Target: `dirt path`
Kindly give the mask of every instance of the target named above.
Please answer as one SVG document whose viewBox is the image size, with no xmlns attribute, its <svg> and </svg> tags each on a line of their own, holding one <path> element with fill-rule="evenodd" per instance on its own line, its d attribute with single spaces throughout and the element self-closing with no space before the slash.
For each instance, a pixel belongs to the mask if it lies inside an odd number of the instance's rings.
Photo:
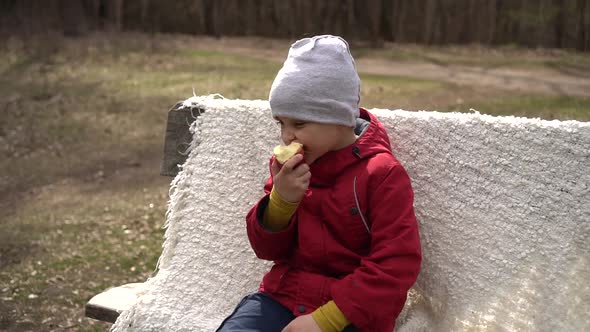
<svg viewBox="0 0 590 332">
<path fill-rule="evenodd" d="M 418 63 L 398 62 L 375 59 L 361 59 L 357 61 L 358 70 L 363 73 L 413 77 L 425 79 L 440 80 L 459 84 L 489 86 L 502 89 L 514 90 L 522 92 L 541 93 L 555 95 L 589 97 L 590 93 L 590 76 L 575 75 L 548 69 L 531 69 L 489 68 L 470 66 L 444 66 L 432 63 Z"/>
</svg>

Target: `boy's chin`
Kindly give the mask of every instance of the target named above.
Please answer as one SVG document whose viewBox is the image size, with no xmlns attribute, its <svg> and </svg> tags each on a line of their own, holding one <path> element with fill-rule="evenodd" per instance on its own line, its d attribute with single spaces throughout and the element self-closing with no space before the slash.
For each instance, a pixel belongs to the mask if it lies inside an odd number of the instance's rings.
<svg viewBox="0 0 590 332">
<path fill-rule="evenodd" d="M 317 160 L 317 157 L 316 157 L 308 152 L 306 152 L 305 154 L 304 152 L 304 157 L 303 161 L 307 164 L 310 165 Z"/>
</svg>

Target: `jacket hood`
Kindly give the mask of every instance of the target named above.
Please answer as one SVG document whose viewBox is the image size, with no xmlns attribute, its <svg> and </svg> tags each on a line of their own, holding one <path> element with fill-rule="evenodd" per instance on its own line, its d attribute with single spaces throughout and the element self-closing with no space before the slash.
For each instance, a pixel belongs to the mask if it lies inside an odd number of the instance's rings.
<svg viewBox="0 0 590 332">
<path fill-rule="evenodd" d="M 377 154 L 384 153 L 391 154 L 391 148 L 388 135 L 382 123 L 372 114 L 363 108 L 359 108 L 360 113 L 359 118 L 365 120 L 368 124 L 363 134 L 352 144 L 342 149 L 334 151 L 330 151 L 315 161 L 310 167 L 311 175 L 310 186 L 326 186 L 332 184 L 340 173 L 349 167 L 357 163 L 361 160 L 372 157 Z"/>
</svg>

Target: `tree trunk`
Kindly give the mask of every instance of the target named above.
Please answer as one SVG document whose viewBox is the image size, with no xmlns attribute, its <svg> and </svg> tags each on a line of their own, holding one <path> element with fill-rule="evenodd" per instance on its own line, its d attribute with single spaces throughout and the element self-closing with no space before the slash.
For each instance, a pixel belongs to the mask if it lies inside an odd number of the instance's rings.
<svg viewBox="0 0 590 332">
<path fill-rule="evenodd" d="M 123 20 L 122 22 L 123 16 L 123 0 L 114 0 L 114 26 L 116 31 L 121 31 L 123 27 Z"/>
<path fill-rule="evenodd" d="M 86 16 L 84 12 L 83 4 L 78 0 L 59 0 L 59 10 L 61 18 L 61 24 L 63 28 L 63 35 L 70 37 L 77 37 L 82 35 L 87 32 L 87 28 Z"/>
<path fill-rule="evenodd" d="M 488 8 L 487 12 L 488 14 L 488 25 L 487 32 L 482 42 L 488 44 L 493 44 L 495 40 L 497 19 L 498 21 L 497 11 L 498 5 L 497 0 L 487 0 Z"/>
<path fill-rule="evenodd" d="M 422 43 L 427 45 L 432 44 L 433 39 L 434 21 L 437 14 L 440 15 L 440 11 L 437 10 L 437 6 L 438 0 L 426 0 L 424 11 L 424 27 L 422 39 Z"/>
<path fill-rule="evenodd" d="M 142 29 L 146 29 L 148 25 L 148 13 L 150 6 L 150 0 L 141 0 L 140 15 L 140 25 Z"/>
</svg>

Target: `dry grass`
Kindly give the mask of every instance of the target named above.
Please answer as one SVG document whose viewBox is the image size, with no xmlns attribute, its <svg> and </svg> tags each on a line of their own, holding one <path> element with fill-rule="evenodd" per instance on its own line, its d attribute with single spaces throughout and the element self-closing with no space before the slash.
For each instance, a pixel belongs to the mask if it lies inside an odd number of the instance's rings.
<svg viewBox="0 0 590 332">
<path fill-rule="evenodd" d="M 191 95 L 193 88 L 199 94 L 220 93 L 230 98 L 265 99 L 274 76 L 290 42 L 259 39 L 223 39 L 127 34 L 118 36 L 98 35 L 72 40 L 60 39 L 10 39 L 0 46 L 0 106 L 2 110 L 0 132 L 0 254 L 0 331 L 57 330 L 96 331 L 106 329 L 108 325 L 83 318 L 83 305 L 93 295 L 109 286 L 145 280 L 152 273 L 161 248 L 168 187 L 171 179 L 158 176 L 167 110 L 177 101 Z M 474 85 L 460 85 L 441 81 L 363 73 L 363 104 L 370 107 L 467 111 L 471 106 L 489 114 L 518 114 L 551 118 L 590 120 L 590 101 L 586 98 L 560 97 L 518 93 Z M 420 53 L 430 53 L 435 58 L 454 53 L 447 50 L 420 48 Z M 532 60 L 536 66 L 562 61 L 548 53 L 542 61 Z M 362 57 L 384 57 L 383 51 L 362 49 Z M 469 48 L 458 49 L 462 58 L 471 59 Z M 511 50 L 519 58 L 529 51 Z M 571 54 L 566 62 L 577 61 L 579 55 Z M 487 63 L 468 62 L 476 66 L 499 65 Z M 415 48 L 408 46 L 404 52 L 413 54 Z"/>
</svg>

